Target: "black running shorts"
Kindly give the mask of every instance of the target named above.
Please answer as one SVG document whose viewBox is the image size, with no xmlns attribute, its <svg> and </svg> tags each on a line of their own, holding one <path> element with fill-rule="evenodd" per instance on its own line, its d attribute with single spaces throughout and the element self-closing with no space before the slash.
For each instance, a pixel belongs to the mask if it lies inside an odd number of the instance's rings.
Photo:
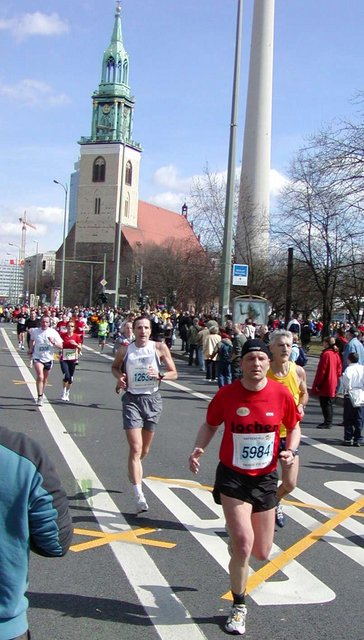
<svg viewBox="0 0 364 640">
<path fill-rule="evenodd" d="M 213 493 L 214 500 L 217 504 L 221 504 L 220 493 L 237 499 L 243 502 L 247 502 L 253 506 L 253 512 L 261 512 L 275 508 L 277 501 L 276 497 L 278 477 L 277 470 L 268 474 L 257 476 L 252 476 L 240 473 L 226 467 L 221 461 L 217 468 L 214 488 Z"/>
</svg>

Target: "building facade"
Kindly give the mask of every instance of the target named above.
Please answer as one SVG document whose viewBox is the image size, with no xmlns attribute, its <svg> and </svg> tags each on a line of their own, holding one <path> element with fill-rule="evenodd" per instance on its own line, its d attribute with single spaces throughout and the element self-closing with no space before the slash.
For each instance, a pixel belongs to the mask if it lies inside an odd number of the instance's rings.
<svg viewBox="0 0 364 640">
<path fill-rule="evenodd" d="M 15 258 L 11 258 L 9 259 L 4 259 L 0 261 L 0 297 L 3 303 L 18 304 L 23 297 L 24 279 L 24 266 L 21 261 Z"/>
</svg>

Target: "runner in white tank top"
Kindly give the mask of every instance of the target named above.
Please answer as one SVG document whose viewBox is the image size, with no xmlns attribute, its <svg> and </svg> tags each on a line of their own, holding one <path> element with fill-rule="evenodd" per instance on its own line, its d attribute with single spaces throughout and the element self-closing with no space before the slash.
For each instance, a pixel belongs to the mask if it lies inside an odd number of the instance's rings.
<svg viewBox="0 0 364 640">
<path fill-rule="evenodd" d="M 122 397 L 123 413 L 123 423 L 129 446 L 128 470 L 130 481 L 133 485 L 137 513 L 148 510 L 148 505 L 142 490 L 142 479 L 143 475 L 142 460 L 148 454 L 154 435 L 155 427 L 158 423 L 162 410 L 162 399 L 159 392 L 159 386 L 162 379 L 173 380 L 177 378 L 177 373 L 175 365 L 168 348 L 164 343 L 157 343 L 150 340 L 151 330 L 151 324 L 148 317 L 137 317 L 132 324 L 136 340 L 129 345 L 121 345 L 117 352 L 112 365 L 112 372 L 117 381 L 116 392 L 125 391 Z M 161 363 L 165 370 L 162 375 L 160 371 Z"/>
</svg>

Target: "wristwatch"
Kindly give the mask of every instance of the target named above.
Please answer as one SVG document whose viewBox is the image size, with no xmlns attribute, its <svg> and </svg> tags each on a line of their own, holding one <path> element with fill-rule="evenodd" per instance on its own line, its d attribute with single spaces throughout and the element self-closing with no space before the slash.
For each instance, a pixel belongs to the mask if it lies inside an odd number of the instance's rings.
<svg viewBox="0 0 364 640">
<path fill-rule="evenodd" d="M 297 451 L 290 448 L 286 448 L 286 451 L 290 451 L 291 452 L 293 457 L 295 457 L 297 453 Z"/>
<path fill-rule="evenodd" d="M 160 381 L 163 380 L 164 376 L 165 378 L 165 373 L 163 373 L 159 372 L 159 379 Z"/>
</svg>

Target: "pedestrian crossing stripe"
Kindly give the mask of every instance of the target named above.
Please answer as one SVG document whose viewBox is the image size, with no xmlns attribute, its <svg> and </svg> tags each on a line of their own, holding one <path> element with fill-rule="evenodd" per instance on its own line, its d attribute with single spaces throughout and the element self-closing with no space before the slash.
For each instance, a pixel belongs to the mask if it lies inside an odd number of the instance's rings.
<svg viewBox="0 0 364 640">
<path fill-rule="evenodd" d="M 340 509 L 329 506 L 303 491 L 295 489 L 292 501 L 286 500 L 287 514 L 308 530 L 309 534 L 298 540 L 291 548 L 284 550 L 274 543 L 269 559 L 256 573 L 251 568 L 248 580 L 248 591 L 255 602 L 259 605 L 309 604 L 331 602 L 336 596 L 334 591 L 300 562 L 300 556 L 318 540 L 322 540 L 354 561 L 364 566 L 364 550 L 337 531 L 339 525 L 361 536 L 363 525 L 356 516 L 362 516 L 364 507 L 363 483 L 354 485 L 356 492 L 353 491 L 353 483 L 347 483 L 349 487 L 344 495 L 351 501 L 349 507 Z M 221 534 L 225 528 L 225 521 L 222 508 L 214 503 L 210 488 L 202 488 L 198 483 L 175 479 L 146 477 L 143 481 L 146 485 L 214 560 L 227 572 L 230 559 L 226 542 Z M 189 491 L 209 509 L 216 517 L 206 517 L 200 514 L 198 509 L 189 506 L 183 495 L 175 492 L 180 488 Z M 309 510 L 315 510 L 326 515 L 328 519 L 323 524 L 309 514 Z M 328 487 L 341 495 L 342 491 L 328 483 Z M 220 597 L 227 599 L 232 599 L 229 591 Z M 277 579 L 277 572 L 284 574 L 284 579 Z"/>
<path fill-rule="evenodd" d="M 70 547 L 70 550 L 74 552 L 80 552 L 99 547 L 115 541 L 119 541 L 129 543 L 170 549 L 175 547 L 176 543 L 161 541 L 142 537 L 148 534 L 152 534 L 161 530 L 147 527 L 144 527 L 116 533 L 107 533 L 94 530 L 78 529 L 74 529 L 74 535 L 85 536 L 92 538 L 87 542 L 75 544 Z"/>
<path fill-rule="evenodd" d="M 364 495 L 346 508 L 341 510 L 333 517 L 318 527 L 289 548 L 281 553 L 248 578 L 246 593 L 249 593 L 261 584 L 269 579 L 279 571 L 291 561 L 300 555 L 316 542 L 320 540 L 328 533 L 334 529 L 350 516 L 355 515 L 364 507 Z M 222 596 L 223 599 L 232 599 L 230 591 Z"/>
</svg>

